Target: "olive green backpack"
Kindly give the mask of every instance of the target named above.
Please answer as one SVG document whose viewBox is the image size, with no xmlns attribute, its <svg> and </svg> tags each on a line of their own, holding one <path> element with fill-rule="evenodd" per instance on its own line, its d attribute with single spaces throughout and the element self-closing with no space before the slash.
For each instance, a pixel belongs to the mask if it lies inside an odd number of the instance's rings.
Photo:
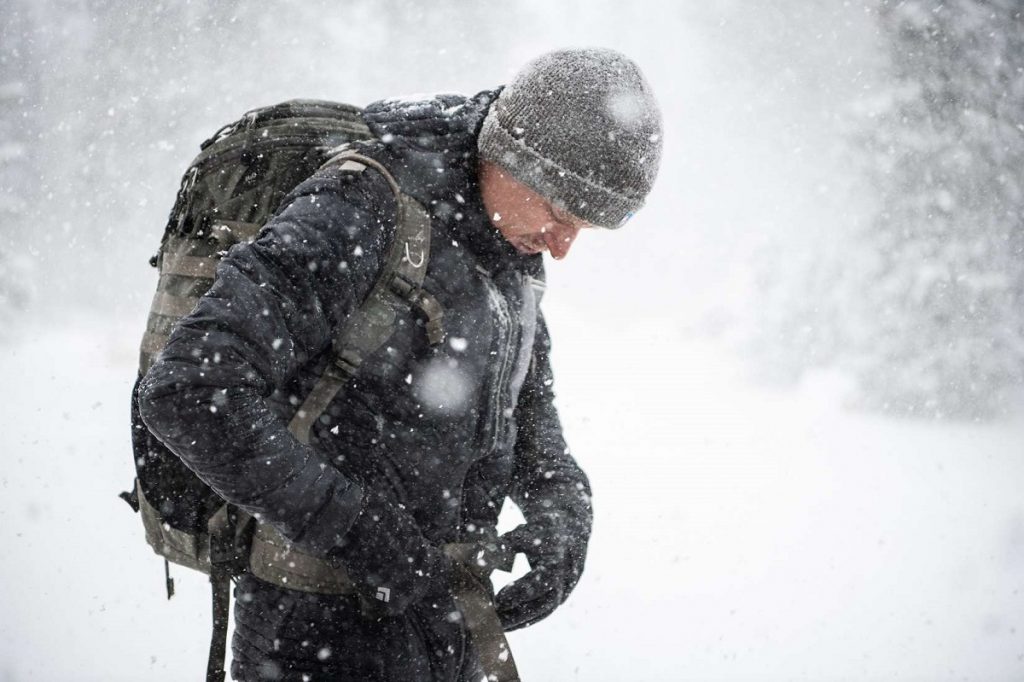
<svg viewBox="0 0 1024 682">
<path fill-rule="evenodd" d="M 170 563 L 207 573 L 211 583 L 213 626 L 206 680 L 223 681 L 231 578 L 247 571 L 259 578 L 291 589 L 324 594 L 350 593 L 355 590 L 344 569 L 300 552 L 270 526 L 259 523 L 217 495 L 145 428 L 138 411 L 138 385 L 168 340 L 172 330 L 213 284 L 217 264 L 232 246 L 253 240 L 292 188 L 323 167 L 332 166 L 351 173 L 372 169 L 385 177 L 397 200 L 395 228 L 385 264 L 367 297 L 334 335 L 331 361 L 289 422 L 289 430 L 299 441 L 309 444 L 312 426 L 366 358 L 383 346 L 394 330 L 398 311 L 413 308 L 422 318 L 429 343 L 438 345 L 444 338 L 442 306 L 422 287 L 429 260 L 431 220 L 425 208 L 400 188 L 392 174 L 378 162 L 347 147 L 349 143 L 373 138 L 357 107 L 324 101 L 293 100 L 247 113 L 209 138 L 185 173 L 158 250 L 149 263 L 159 269 L 159 279 L 140 347 L 139 370 L 132 397 L 132 432 L 136 479 L 131 491 L 120 494 L 141 517 L 147 542 L 164 561 L 167 596 L 174 594 Z M 495 567 L 510 570 L 514 556 L 499 546 L 451 543 L 443 549 L 462 566 L 488 566 L 479 577 L 455 585 L 452 593 L 470 628 L 489 678 L 498 682 L 518 681 L 518 674 L 492 603 L 479 585 Z"/>
<path fill-rule="evenodd" d="M 213 588 L 214 634 L 207 678 L 222 679 L 230 577 L 251 568 L 251 551 L 259 551 L 260 578 L 289 583 L 277 565 L 305 570 L 307 590 L 316 591 L 338 577 L 322 563 L 297 561 L 296 553 L 270 527 L 258 527 L 246 515 L 224 501 L 145 428 L 138 413 L 138 384 L 167 342 L 175 325 L 213 284 L 217 263 L 233 245 L 253 240 L 288 192 L 323 166 L 333 164 L 357 173 L 371 166 L 386 177 L 398 199 L 399 213 L 389 257 L 375 287 L 334 341 L 334 360 L 293 418 L 289 428 L 302 442 L 308 442 L 311 426 L 362 361 L 392 335 L 396 306 L 416 306 L 424 312 L 431 342 L 440 342 L 442 309 L 421 287 L 429 256 L 430 217 L 419 203 L 401 192 L 390 173 L 377 162 L 345 149 L 348 143 L 373 137 L 355 106 L 323 101 L 295 100 L 251 111 L 219 130 L 205 142 L 184 175 L 157 253 L 149 261 L 160 273 L 141 344 L 138 374 L 132 397 L 132 435 L 136 479 L 131 491 L 120 494 L 142 518 L 147 543 L 165 560 L 165 581 L 168 598 L 174 594 L 170 563 L 209 573 Z M 302 583 L 302 576 L 292 576 L 290 588 Z M 406 258 L 412 244 L 415 263 Z"/>
</svg>

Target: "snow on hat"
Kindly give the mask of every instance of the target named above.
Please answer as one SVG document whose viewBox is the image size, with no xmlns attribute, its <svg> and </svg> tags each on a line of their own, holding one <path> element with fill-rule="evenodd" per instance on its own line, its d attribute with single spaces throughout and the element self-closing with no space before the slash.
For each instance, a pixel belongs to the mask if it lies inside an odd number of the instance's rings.
<svg viewBox="0 0 1024 682">
<path fill-rule="evenodd" d="M 618 228 L 643 205 L 657 174 L 662 148 L 661 114 L 650 87 L 635 63 L 619 52 L 610 49 L 590 48 L 559 50 L 542 55 L 525 66 L 491 106 L 479 133 L 478 146 L 481 158 L 501 166 L 517 179 L 555 204 L 591 224 L 608 228 Z"/>
</svg>

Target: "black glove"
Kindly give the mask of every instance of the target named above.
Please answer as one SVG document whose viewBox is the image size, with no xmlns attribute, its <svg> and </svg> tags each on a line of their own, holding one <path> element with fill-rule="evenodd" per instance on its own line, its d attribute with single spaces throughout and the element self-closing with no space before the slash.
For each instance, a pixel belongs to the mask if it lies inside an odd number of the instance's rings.
<svg viewBox="0 0 1024 682">
<path fill-rule="evenodd" d="M 390 495 L 376 487 L 364 486 L 360 513 L 337 546 L 330 550 L 328 559 L 346 570 L 367 606 L 375 606 L 380 615 L 398 615 L 411 605 L 420 602 L 429 594 L 436 601 L 444 601 L 440 597 L 448 595 L 451 578 L 451 563 L 442 550 L 423 536 L 412 516 Z"/>
<path fill-rule="evenodd" d="M 503 535 L 501 539 L 514 551 L 524 553 L 529 561 L 531 569 L 529 573 L 500 590 L 495 599 L 496 608 L 504 629 L 508 631 L 531 625 L 546 617 L 565 601 L 577 583 L 583 571 L 590 526 L 561 512 L 547 512 Z"/>
<path fill-rule="evenodd" d="M 377 486 L 367 485 L 364 479 L 362 507 L 359 515 L 338 546 L 329 552 L 329 560 L 344 568 L 356 586 L 364 616 L 377 620 L 388 618 L 405 618 L 419 634 L 428 650 L 432 671 L 419 671 L 416 675 L 436 679 L 454 679 L 466 647 L 466 632 L 452 592 L 457 569 L 443 551 L 423 536 L 413 518 L 391 495 Z"/>
</svg>

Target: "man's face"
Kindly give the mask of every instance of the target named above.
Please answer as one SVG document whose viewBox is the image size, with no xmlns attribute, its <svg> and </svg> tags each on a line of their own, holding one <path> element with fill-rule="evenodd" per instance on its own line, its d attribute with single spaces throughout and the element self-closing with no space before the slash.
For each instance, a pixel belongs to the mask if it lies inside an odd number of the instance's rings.
<svg viewBox="0 0 1024 682">
<path fill-rule="evenodd" d="M 508 241 L 521 253 L 532 254 L 548 251 L 557 260 L 566 256 L 580 230 L 591 226 L 581 219 L 557 208 L 536 192 L 513 178 L 499 166 L 486 161 L 480 161 L 480 182 L 482 199 L 491 221 Z"/>
</svg>

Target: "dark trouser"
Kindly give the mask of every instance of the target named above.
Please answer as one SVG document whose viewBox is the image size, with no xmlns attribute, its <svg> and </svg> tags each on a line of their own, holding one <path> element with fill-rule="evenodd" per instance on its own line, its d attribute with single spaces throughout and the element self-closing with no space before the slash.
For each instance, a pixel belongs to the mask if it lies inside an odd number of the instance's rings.
<svg viewBox="0 0 1024 682">
<path fill-rule="evenodd" d="M 374 620 L 363 616 L 356 595 L 316 595 L 283 589 L 247 575 L 241 577 L 235 590 L 235 631 L 232 643 L 232 678 L 241 682 L 266 682 L 272 680 L 284 682 L 324 681 L 339 682 L 477 682 L 483 678 L 465 628 L 457 629 L 459 636 L 455 641 L 444 641 L 454 630 L 449 626 L 433 628 L 410 612 L 401 616 Z"/>
</svg>

